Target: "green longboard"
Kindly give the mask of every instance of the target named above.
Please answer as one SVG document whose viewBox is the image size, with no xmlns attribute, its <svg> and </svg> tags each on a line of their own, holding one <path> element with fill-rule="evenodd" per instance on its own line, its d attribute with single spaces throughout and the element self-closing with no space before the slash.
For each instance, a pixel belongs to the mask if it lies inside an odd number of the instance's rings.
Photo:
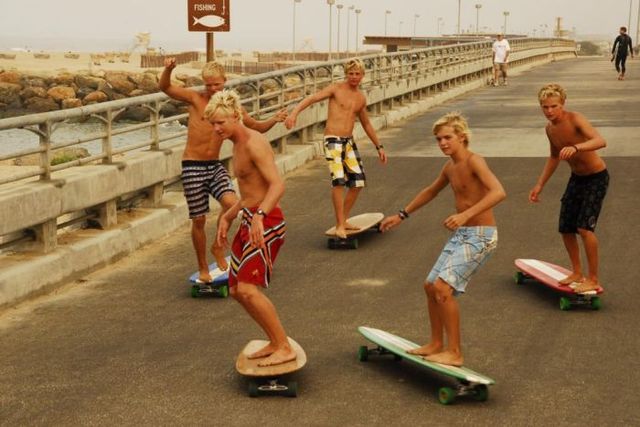
<svg viewBox="0 0 640 427">
<path fill-rule="evenodd" d="M 361 326 L 357 329 L 364 337 L 379 347 L 371 349 L 365 346 L 359 348 L 358 356 L 361 361 L 366 361 L 373 354 L 379 355 L 392 354 L 398 359 L 402 358 L 456 379 L 458 383 L 457 388 L 445 387 L 440 388 L 438 396 L 441 403 L 446 404 L 452 403 L 457 396 L 470 395 L 481 402 L 488 399 L 488 386 L 496 383 L 493 379 L 467 368 L 445 365 L 428 361 L 421 357 L 407 353 L 407 350 L 418 348 L 419 345 L 403 338 L 382 330 Z"/>
</svg>

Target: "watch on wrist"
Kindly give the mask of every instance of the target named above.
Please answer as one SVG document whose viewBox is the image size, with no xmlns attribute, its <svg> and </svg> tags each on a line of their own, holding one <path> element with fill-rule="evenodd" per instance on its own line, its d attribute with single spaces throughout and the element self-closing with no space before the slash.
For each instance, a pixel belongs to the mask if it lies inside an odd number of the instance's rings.
<svg viewBox="0 0 640 427">
<path fill-rule="evenodd" d="M 257 215 L 261 215 L 263 218 L 267 216 L 267 215 L 264 211 L 263 209 L 259 208 L 258 208 L 255 213 Z"/>
</svg>

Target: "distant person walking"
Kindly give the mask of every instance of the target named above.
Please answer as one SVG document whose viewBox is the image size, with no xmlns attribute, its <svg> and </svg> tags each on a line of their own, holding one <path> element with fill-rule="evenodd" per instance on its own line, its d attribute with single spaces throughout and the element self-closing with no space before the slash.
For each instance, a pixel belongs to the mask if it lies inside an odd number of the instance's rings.
<svg viewBox="0 0 640 427">
<path fill-rule="evenodd" d="M 614 41 L 612 49 L 612 54 L 611 61 L 615 61 L 615 67 L 618 74 L 618 80 L 624 80 L 626 69 L 626 61 L 628 53 L 630 53 L 632 59 L 633 57 L 632 39 L 627 33 L 627 27 L 622 26 L 618 35 Z"/>
<path fill-rule="evenodd" d="M 502 73 L 503 79 L 503 84 L 507 86 L 507 66 L 510 49 L 509 42 L 504 38 L 502 34 L 498 34 L 497 39 L 493 44 L 492 48 L 493 54 L 493 66 L 494 74 L 493 85 L 498 87 L 500 73 Z"/>
</svg>

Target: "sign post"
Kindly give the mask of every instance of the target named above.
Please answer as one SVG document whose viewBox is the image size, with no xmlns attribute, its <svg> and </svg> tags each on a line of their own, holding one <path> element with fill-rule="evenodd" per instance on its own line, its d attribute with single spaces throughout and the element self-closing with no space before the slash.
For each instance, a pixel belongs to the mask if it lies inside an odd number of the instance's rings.
<svg viewBox="0 0 640 427">
<path fill-rule="evenodd" d="M 188 10 L 187 14 L 188 22 L 188 31 L 193 31 L 206 32 L 206 53 L 207 61 L 211 61 L 215 59 L 214 41 L 213 32 L 226 32 L 230 31 L 230 21 L 229 0 L 188 0 Z"/>
</svg>

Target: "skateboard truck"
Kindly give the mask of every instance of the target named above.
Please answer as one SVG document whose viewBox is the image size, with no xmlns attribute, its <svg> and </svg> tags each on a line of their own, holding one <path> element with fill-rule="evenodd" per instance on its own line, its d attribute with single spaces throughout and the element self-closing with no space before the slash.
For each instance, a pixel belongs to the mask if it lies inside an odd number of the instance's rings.
<svg viewBox="0 0 640 427">
<path fill-rule="evenodd" d="M 249 381 L 248 392 L 250 397 L 257 397 L 261 394 L 268 394 L 270 393 L 282 395 L 289 397 L 297 397 L 297 382 L 293 381 L 286 382 L 286 385 L 278 382 L 278 378 L 270 378 L 260 382 L 253 380 Z"/>
</svg>

